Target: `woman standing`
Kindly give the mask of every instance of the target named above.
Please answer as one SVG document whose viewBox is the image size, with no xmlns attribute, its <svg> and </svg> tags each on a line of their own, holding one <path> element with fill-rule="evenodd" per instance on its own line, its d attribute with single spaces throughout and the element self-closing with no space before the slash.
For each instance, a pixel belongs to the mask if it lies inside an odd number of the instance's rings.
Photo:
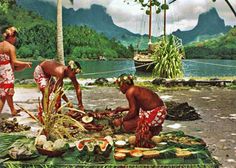
<svg viewBox="0 0 236 168">
<path fill-rule="evenodd" d="M 9 27 L 3 32 L 3 36 L 4 40 L 0 43 L 0 114 L 2 110 L 6 100 L 10 108 L 12 116 L 16 116 L 17 115 L 17 111 L 14 106 L 13 102 L 14 88 L 14 70 L 18 71 L 27 68 L 31 68 L 32 64 L 31 62 L 26 62 L 18 61 L 16 58 L 16 50 L 14 45 L 16 42 L 17 31 L 15 27 Z"/>
</svg>

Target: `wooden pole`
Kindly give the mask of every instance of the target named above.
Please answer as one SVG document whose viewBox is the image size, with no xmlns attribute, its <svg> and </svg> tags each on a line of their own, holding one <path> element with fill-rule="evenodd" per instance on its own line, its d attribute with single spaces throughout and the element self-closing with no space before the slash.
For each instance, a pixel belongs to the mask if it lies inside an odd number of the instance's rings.
<svg viewBox="0 0 236 168">
<path fill-rule="evenodd" d="M 151 35 L 152 31 L 151 33 L 152 24 L 151 21 L 152 23 L 152 5 L 151 7 L 152 0 L 150 0 L 150 7 L 149 5 L 150 10 L 149 21 L 149 42 L 151 42 Z"/>
<path fill-rule="evenodd" d="M 151 51 L 151 43 L 152 45 L 151 39 L 151 35 L 152 31 L 151 33 L 152 25 L 152 0 L 150 0 L 149 3 L 150 14 L 149 15 L 149 36 L 148 49 L 150 53 Z"/>
<path fill-rule="evenodd" d="M 166 9 L 164 9 L 164 38 L 166 35 Z M 164 4 L 166 5 L 166 0 L 164 0 Z"/>
</svg>

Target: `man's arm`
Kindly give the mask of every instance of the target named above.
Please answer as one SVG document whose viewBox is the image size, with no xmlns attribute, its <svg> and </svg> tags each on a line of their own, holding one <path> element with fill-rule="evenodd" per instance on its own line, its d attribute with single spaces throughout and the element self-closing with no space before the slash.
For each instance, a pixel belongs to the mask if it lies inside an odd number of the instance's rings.
<svg viewBox="0 0 236 168">
<path fill-rule="evenodd" d="M 80 86 L 76 78 L 76 76 L 70 78 L 74 86 L 76 92 L 78 104 L 79 109 L 83 111 L 84 111 L 84 107 L 82 101 L 82 94 Z"/>
<path fill-rule="evenodd" d="M 136 101 L 134 95 L 134 91 L 133 89 L 131 90 L 126 93 L 126 97 L 129 103 L 129 111 L 127 115 L 123 118 L 123 121 L 126 121 L 136 117 L 138 114 L 138 110 L 139 110 L 137 106 L 136 105 Z"/>
<path fill-rule="evenodd" d="M 63 86 L 63 78 L 61 77 L 59 78 L 58 78 L 54 86 L 53 92 L 54 92 L 59 88 Z"/>
<path fill-rule="evenodd" d="M 114 110 L 112 110 L 116 113 L 123 112 L 124 111 L 128 111 L 129 109 L 129 107 L 118 107 Z"/>
</svg>

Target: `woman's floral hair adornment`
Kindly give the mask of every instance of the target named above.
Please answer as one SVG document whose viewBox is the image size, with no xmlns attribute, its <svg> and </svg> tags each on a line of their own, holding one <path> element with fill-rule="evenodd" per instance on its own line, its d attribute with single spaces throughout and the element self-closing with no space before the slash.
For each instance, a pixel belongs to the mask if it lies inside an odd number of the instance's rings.
<svg viewBox="0 0 236 168">
<path fill-rule="evenodd" d="M 7 28 L 3 34 L 3 35 L 5 39 L 12 36 L 16 36 L 17 34 L 17 29 L 14 27 L 11 27 Z"/>
<path fill-rule="evenodd" d="M 135 83 L 133 81 L 134 77 L 130 74 L 124 74 L 120 75 L 116 80 L 115 83 L 119 85 L 120 86 L 124 83 L 126 83 L 130 85 L 133 85 Z"/>
</svg>

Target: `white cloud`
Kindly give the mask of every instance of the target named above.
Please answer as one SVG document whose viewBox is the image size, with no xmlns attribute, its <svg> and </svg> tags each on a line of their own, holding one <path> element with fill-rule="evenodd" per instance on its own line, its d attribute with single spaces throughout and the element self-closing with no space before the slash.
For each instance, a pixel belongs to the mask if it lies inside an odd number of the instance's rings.
<svg viewBox="0 0 236 168">
<path fill-rule="evenodd" d="M 198 17 L 201 13 L 205 12 L 214 7 L 216 8 L 221 18 L 225 20 L 226 25 L 236 25 L 236 21 L 235 17 L 230 9 L 224 0 L 217 0 L 215 3 L 210 0 L 178 0 L 171 4 L 170 8 L 167 12 L 167 32 L 169 33 L 178 29 L 183 30 L 187 30 L 191 29 L 196 26 Z M 143 34 L 144 32 L 148 32 L 147 24 L 148 26 L 148 18 L 145 14 L 145 10 L 140 10 L 141 8 L 140 4 L 134 3 L 134 0 L 128 0 L 129 4 L 125 3 L 124 0 L 74 0 L 73 7 L 68 0 L 63 0 L 63 5 L 68 8 L 72 7 L 76 10 L 82 8 L 86 8 L 86 9 L 90 8 L 92 4 L 96 4 L 104 6 L 107 10 L 107 13 L 112 16 L 113 21 L 117 25 L 125 28 L 133 32 Z M 153 15 L 153 35 L 159 35 L 163 30 L 163 18 L 162 14 L 155 17 Z M 235 10 L 236 8 L 236 0 L 229 0 Z M 43 0 L 46 1 L 56 2 L 56 0 Z"/>
</svg>

